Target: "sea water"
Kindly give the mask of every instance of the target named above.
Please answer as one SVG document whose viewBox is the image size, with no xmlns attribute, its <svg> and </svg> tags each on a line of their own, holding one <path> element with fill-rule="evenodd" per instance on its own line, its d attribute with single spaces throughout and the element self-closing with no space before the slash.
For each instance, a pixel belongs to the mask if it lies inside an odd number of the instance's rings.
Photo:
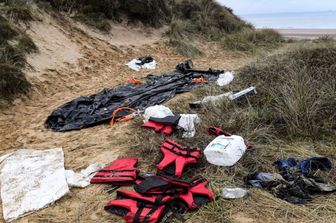
<svg viewBox="0 0 336 223">
<path fill-rule="evenodd" d="M 247 15 L 241 15 L 242 18 L 252 24 L 257 28 L 265 28 L 288 29 L 336 29 L 336 11 L 326 11 L 324 12 L 310 12 L 288 13 L 261 14 Z"/>
</svg>

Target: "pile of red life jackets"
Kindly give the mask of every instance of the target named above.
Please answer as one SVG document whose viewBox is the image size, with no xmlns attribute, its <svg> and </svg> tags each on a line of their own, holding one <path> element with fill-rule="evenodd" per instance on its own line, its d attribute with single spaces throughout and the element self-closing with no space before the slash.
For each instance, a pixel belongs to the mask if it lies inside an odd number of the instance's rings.
<svg viewBox="0 0 336 223">
<path fill-rule="evenodd" d="M 124 158 L 116 160 L 110 165 L 101 170 L 91 179 L 91 183 L 102 183 L 109 184 L 113 186 L 129 186 L 135 183 L 134 191 L 122 190 L 118 190 L 116 199 L 111 201 L 106 204 L 104 209 L 110 213 L 122 216 L 127 223 L 155 223 L 161 221 L 165 215 L 171 214 L 167 218 L 175 218 L 181 221 L 185 221 L 181 213 L 199 208 L 206 203 L 214 199 L 214 193 L 207 188 L 208 182 L 205 178 L 199 176 L 189 181 L 184 181 L 179 179 L 185 171 L 186 167 L 192 164 L 197 164 L 203 153 L 202 149 L 194 147 L 185 147 L 178 144 L 170 139 L 166 139 L 160 149 L 163 156 L 162 160 L 156 165 L 159 171 L 158 175 L 142 177 L 139 176 L 139 169 L 135 167 L 139 161 L 135 158 Z"/>
</svg>

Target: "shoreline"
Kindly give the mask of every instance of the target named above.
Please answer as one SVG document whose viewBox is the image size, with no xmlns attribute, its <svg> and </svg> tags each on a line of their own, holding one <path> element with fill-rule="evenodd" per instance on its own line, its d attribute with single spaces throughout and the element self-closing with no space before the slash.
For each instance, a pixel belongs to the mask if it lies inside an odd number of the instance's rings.
<svg viewBox="0 0 336 223">
<path fill-rule="evenodd" d="M 329 36 L 335 38 L 336 38 L 336 29 L 307 29 L 303 28 L 299 29 L 298 28 L 294 28 L 292 29 L 289 28 L 285 29 L 274 29 L 277 31 L 287 39 L 295 39 L 302 40 L 306 39 L 311 40 L 316 39 L 323 36 Z"/>
</svg>

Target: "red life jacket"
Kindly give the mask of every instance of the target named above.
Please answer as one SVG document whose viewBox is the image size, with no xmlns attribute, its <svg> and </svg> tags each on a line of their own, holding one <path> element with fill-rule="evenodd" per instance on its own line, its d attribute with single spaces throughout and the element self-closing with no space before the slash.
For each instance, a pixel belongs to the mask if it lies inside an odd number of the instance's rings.
<svg viewBox="0 0 336 223">
<path fill-rule="evenodd" d="M 191 181 L 184 181 L 166 176 L 161 175 L 157 176 L 152 176 L 146 177 L 142 180 L 138 180 L 133 188 L 139 193 L 152 196 L 157 195 L 168 195 L 174 197 L 174 205 L 183 210 L 191 210 L 196 209 L 200 207 L 204 204 L 214 199 L 214 193 L 207 188 L 208 182 L 205 178 L 201 177 L 202 176 L 197 177 Z"/>
<path fill-rule="evenodd" d="M 138 159 L 136 158 L 123 158 L 115 161 L 109 166 L 108 166 L 97 172 L 91 180 L 91 183 L 95 183 L 110 184 L 114 185 L 125 186 L 133 184 L 137 178 L 138 173 L 139 169 L 135 167 L 138 163 Z"/>
<path fill-rule="evenodd" d="M 163 158 L 156 166 L 159 170 L 176 177 L 181 177 L 184 169 L 186 165 L 191 164 L 195 164 L 197 163 L 199 158 L 202 156 L 203 150 L 199 148 L 193 147 L 184 147 L 178 144 L 172 140 L 170 139 L 166 139 L 164 143 L 162 145 L 160 149 L 163 155 Z"/>
<path fill-rule="evenodd" d="M 122 216 L 127 223 L 154 223 L 159 222 L 162 218 L 164 214 L 165 210 L 167 206 L 167 202 L 171 201 L 173 198 L 169 196 L 143 196 L 136 192 L 129 191 L 123 190 L 119 190 L 117 193 L 117 199 L 109 202 L 105 205 L 104 209 L 110 213 Z"/>
<path fill-rule="evenodd" d="M 145 123 L 141 126 L 144 128 L 150 128 L 155 130 L 155 132 L 160 133 L 164 133 L 162 134 L 168 135 L 172 134 L 174 131 L 174 130 L 173 126 L 169 125 L 165 125 L 165 124 L 152 121 L 149 121 Z"/>
</svg>

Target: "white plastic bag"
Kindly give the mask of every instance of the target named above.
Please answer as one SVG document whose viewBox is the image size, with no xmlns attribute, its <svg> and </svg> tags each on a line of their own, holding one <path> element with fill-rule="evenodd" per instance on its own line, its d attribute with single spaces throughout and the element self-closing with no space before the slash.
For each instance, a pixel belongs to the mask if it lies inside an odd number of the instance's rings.
<svg viewBox="0 0 336 223">
<path fill-rule="evenodd" d="M 156 106 L 151 106 L 145 109 L 144 115 L 144 122 L 146 122 L 151 118 L 149 117 L 156 118 L 164 118 L 168 116 L 172 116 L 174 115 L 171 110 L 167 107 L 162 105 L 154 105 Z"/>
<path fill-rule="evenodd" d="M 219 78 L 217 79 L 217 83 L 219 86 L 223 86 L 227 85 L 233 81 L 234 77 L 234 72 L 226 72 L 224 73 L 219 75 Z"/>
<path fill-rule="evenodd" d="M 29 150 L 22 149 L 8 155 L 5 155 L 4 159 L 0 158 L 2 162 L 0 166 L 0 174 L 1 194 L 3 209 L 3 214 L 5 221 L 12 221 L 29 213 L 45 207 L 49 204 L 54 202 L 69 192 L 69 188 L 66 181 L 64 165 L 64 156 L 62 148 L 54 148 L 56 149 L 42 150 Z"/>
<path fill-rule="evenodd" d="M 90 185 L 90 181 L 94 174 L 98 171 L 104 167 L 104 165 L 95 163 L 97 164 L 93 164 L 89 165 L 86 169 L 84 169 L 77 173 L 72 170 L 65 170 L 66 178 L 67 184 L 68 182 L 69 187 L 75 187 L 84 188 Z"/>
<path fill-rule="evenodd" d="M 197 114 L 181 114 L 181 117 L 178 124 L 178 127 L 182 128 L 184 131 L 183 135 L 181 136 L 184 138 L 190 138 L 194 137 L 196 133 L 196 129 L 195 124 L 196 124 L 200 123 L 200 119 Z"/>
<path fill-rule="evenodd" d="M 227 136 L 221 135 L 216 138 L 208 145 L 204 151 L 204 153 L 209 163 L 220 166 L 232 166 L 237 162 L 238 162 L 245 152 L 247 148 L 242 137 L 237 135 Z"/>
<path fill-rule="evenodd" d="M 134 59 L 132 60 L 126 64 L 128 67 L 136 71 L 140 71 L 142 69 L 149 69 L 153 70 L 156 69 L 156 62 L 154 59 L 152 62 L 143 64 L 144 65 L 139 65 L 137 64 L 142 62 L 141 61 L 137 59 Z"/>
<path fill-rule="evenodd" d="M 247 190 L 240 188 L 224 188 L 222 192 L 223 194 L 223 198 L 228 199 L 233 199 L 242 198 L 246 196 L 247 196 L 248 192 Z"/>
</svg>

